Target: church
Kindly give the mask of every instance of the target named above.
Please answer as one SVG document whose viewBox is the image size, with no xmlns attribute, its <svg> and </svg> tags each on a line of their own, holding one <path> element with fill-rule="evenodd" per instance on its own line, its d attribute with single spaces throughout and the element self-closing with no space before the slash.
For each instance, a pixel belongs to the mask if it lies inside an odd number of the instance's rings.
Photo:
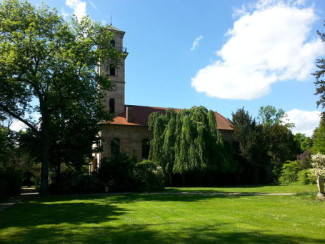
<svg viewBox="0 0 325 244">
<path fill-rule="evenodd" d="M 164 114 L 168 108 L 147 106 L 129 105 L 125 105 L 125 60 L 127 56 L 127 51 L 123 46 L 123 40 L 125 32 L 118 29 L 111 25 L 107 28 L 114 33 L 114 39 L 110 42 L 118 50 L 124 53 L 125 57 L 117 67 L 112 66 L 106 67 L 100 64 L 98 70 L 99 74 L 109 74 L 112 82 L 112 89 L 106 93 L 103 101 L 105 109 L 114 115 L 113 120 L 102 123 L 102 129 L 100 133 L 101 140 L 102 152 L 96 154 L 90 166 L 90 170 L 93 171 L 97 169 L 100 165 L 101 159 L 116 156 L 119 152 L 126 152 L 129 156 L 134 157 L 139 161 L 148 158 L 150 147 L 150 141 L 152 138 L 152 132 L 148 130 L 148 120 L 151 113 L 156 112 Z M 233 129 L 230 121 L 217 112 L 215 112 L 215 116 L 217 124 L 217 128 L 220 132 L 224 140 L 231 142 L 232 138 Z M 172 108 L 177 112 L 181 109 Z"/>
</svg>

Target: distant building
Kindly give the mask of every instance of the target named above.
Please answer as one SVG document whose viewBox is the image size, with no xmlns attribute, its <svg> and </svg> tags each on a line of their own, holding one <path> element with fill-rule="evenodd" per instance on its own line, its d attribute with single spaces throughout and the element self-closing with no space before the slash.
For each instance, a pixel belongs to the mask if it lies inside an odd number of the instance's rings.
<svg viewBox="0 0 325 244">
<path fill-rule="evenodd" d="M 102 138 L 101 144 L 103 151 L 95 156 L 94 160 L 91 165 L 91 171 L 95 170 L 99 167 L 101 159 L 105 157 L 114 157 L 120 152 L 124 152 L 131 156 L 135 156 L 140 161 L 148 156 L 150 148 L 150 141 L 152 138 L 152 132 L 148 130 L 148 120 L 150 113 L 157 112 L 164 114 L 168 108 L 154 107 L 147 106 L 127 105 L 125 103 L 125 59 L 116 67 L 112 65 L 104 67 L 104 65 L 99 65 L 99 74 L 109 74 L 113 84 L 112 90 L 106 93 L 103 101 L 105 106 L 105 109 L 114 114 L 115 114 L 114 120 L 103 124 L 100 134 Z M 215 111 L 217 127 L 225 141 L 231 141 L 233 129 L 232 129 L 230 121 Z M 116 49 L 127 54 L 126 50 L 123 46 L 123 39 L 125 32 L 122 31 L 110 25 L 109 28 L 115 35 L 111 43 L 115 46 Z M 176 113 L 181 109 L 174 109 Z"/>
</svg>

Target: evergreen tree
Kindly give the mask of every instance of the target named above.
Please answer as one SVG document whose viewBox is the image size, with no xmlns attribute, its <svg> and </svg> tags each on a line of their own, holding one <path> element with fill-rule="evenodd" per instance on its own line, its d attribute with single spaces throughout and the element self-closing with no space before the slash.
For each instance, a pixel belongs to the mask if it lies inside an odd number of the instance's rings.
<svg viewBox="0 0 325 244">
<path fill-rule="evenodd" d="M 313 136 L 313 143 L 312 150 L 313 154 L 322 153 L 320 154 L 325 154 L 325 116 L 323 115 L 322 115 L 318 128 L 315 129 Z"/>
</svg>

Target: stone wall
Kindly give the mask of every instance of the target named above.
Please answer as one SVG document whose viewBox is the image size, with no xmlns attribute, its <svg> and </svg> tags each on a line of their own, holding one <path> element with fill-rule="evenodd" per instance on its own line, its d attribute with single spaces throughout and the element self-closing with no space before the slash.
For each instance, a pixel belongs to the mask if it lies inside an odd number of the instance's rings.
<svg viewBox="0 0 325 244">
<path fill-rule="evenodd" d="M 136 126 L 114 125 L 108 125 L 103 127 L 103 130 L 101 131 L 103 140 L 102 141 L 103 151 L 100 158 L 110 157 L 111 153 L 111 141 L 115 138 L 119 139 L 120 143 L 120 152 L 126 152 L 130 157 L 135 156 L 139 162 L 142 160 L 142 143 L 144 139 L 152 140 L 152 132 L 148 130 L 148 126 Z"/>
</svg>

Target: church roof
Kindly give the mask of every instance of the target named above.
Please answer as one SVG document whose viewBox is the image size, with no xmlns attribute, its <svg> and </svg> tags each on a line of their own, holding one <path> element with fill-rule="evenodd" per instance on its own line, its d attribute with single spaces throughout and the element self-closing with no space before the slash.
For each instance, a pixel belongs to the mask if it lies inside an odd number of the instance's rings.
<svg viewBox="0 0 325 244">
<path fill-rule="evenodd" d="M 117 28 L 112 25 L 109 25 L 107 28 L 112 31 L 118 32 L 125 33 L 125 32 Z"/>
<path fill-rule="evenodd" d="M 117 125 L 142 126 L 146 126 L 148 125 L 148 121 L 150 114 L 154 112 L 158 112 L 162 114 L 165 114 L 168 108 L 156 107 L 145 106 L 129 105 L 125 105 L 124 112 L 118 115 L 113 118 L 113 121 L 108 121 L 107 124 Z M 217 112 L 214 112 L 217 123 L 217 128 L 221 130 L 233 130 L 231 122 L 227 119 Z M 176 113 L 182 109 L 177 109 L 173 108 Z M 128 111 L 128 121 L 127 118 L 127 109 Z"/>
</svg>

